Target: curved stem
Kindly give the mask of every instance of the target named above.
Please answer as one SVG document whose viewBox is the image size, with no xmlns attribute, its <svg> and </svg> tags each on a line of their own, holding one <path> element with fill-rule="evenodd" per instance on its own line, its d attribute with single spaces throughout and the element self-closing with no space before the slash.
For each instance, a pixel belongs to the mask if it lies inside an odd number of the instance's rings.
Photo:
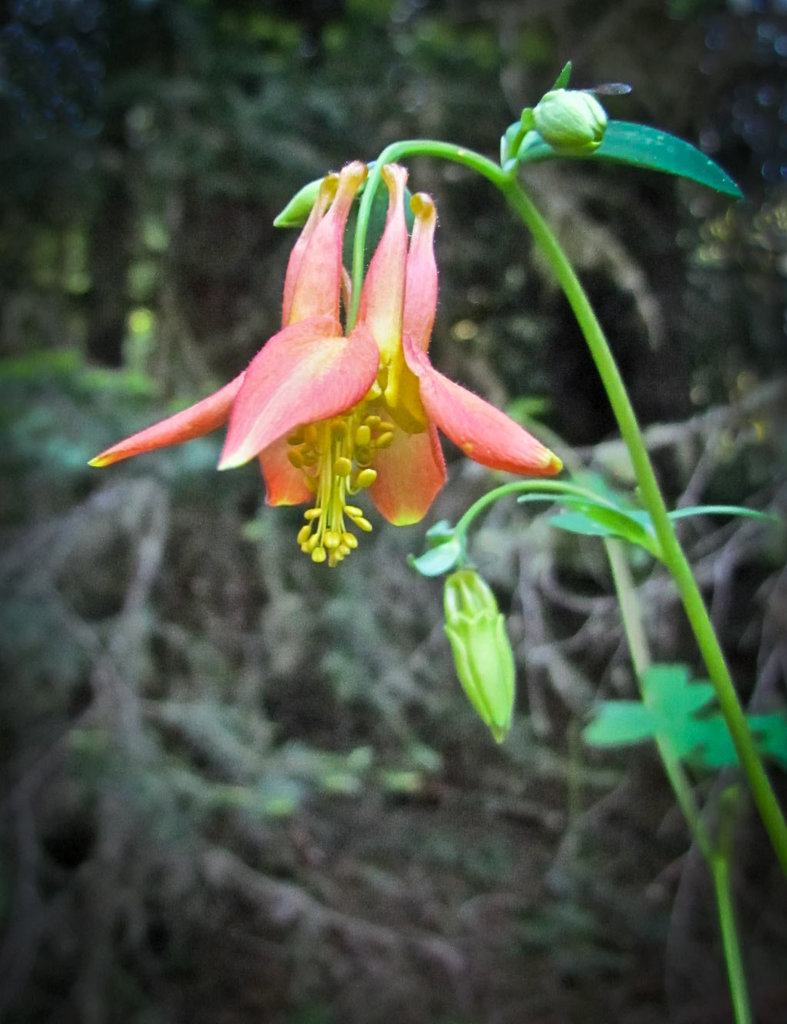
<svg viewBox="0 0 787 1024">
<path fill-rule="evenodd" d="M 467 166 L 501 187 L 506 179 L 506 175 L 497 164 L 475 151 L 450 143 L 425 139 L 402 140 L 387 146 L 379 155 L 368 177 L 360 203 L 354 239 L 352 266 L 352 293 L 348 311 L 346 329 L 349 334 L 356 321 L 360 300 L 360 294 L 364 271 L 364 257 L 366 236 L 373 199 L 380 182 L 382 167 L 386 164 L 411 156 L 423 155 L 441 158 Z"/>
<path fill-rule="evenodd" d="M 357 316 L 364 265 L 365 238 L 372 203 L 383 164 L 417 154 L 434 156 L 467 166 L 492 182 L 503 194 L 530 231 L 552 267 L 580 325 L 606 391 L 639 485 L 641 499 L 650 514 L 663 560 L 673 578 L 703 658 L 744 773 L 782 869 L 787 875 L 787 826 L 758 753 L 698 585 L 675 534 L 626 389 L 605 336 L 579 280 L 553 232 L 516 179 L 516 165 L 507 171 L 481 154 L 450 143 L 428 140 L 403 140 L 385 148 L 374 165 L 360 203 L 354 243 L 352 272 L 353 286 L 346 330 L 351 330 Z"/>
<path fill-rule="evenodd" d="M 537 480 L 517 481 L 501 485 L 486 493 L 476 500 L 459 519 L 454 530 L 454 534 L 464 538 L 473 520 L 486 508 L 502 497 L 513 494 L 520 494 L 534 491 L 558 495 L 566 494 L 585 499 L 595 504 L 608 504 L 611 509 L 615 509 L 614 503 L 606 501 L 592 491 L 577 485 L 560 480 Z"/>
<path fill-rule="evenodd" d="M 602 380 L 631 460 L 639 486 L 641 499 L 650 514 L 664 561 L 674 580 L 705 663 L 718 701 L 754 799 L 783 870 L 787 875 L 787 826 L 756 748 L 706 607 L 693 574 L 675 534 L 626 389 L 605 336 L 579 280 L 551 229 L 515 179 L 505 176 L 499 184 L 510 204 L 519 215 L 548 259 L 574 311 Z"/>
</svg>

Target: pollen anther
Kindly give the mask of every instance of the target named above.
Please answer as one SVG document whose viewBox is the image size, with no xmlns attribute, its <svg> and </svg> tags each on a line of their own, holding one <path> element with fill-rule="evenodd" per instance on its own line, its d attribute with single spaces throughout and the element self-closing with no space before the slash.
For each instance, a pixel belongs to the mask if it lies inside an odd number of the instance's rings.
<svg viewBox="0 0 787 1024">
<path fill-rule="evenodd" d="M 359 506 L 347 503 L 347 497 L 373 485 L 377 478 L 377 471 L 372 467 L 377 449 L 385 449 L 392 443 L 394 426 L 375 413 L 365 413 L 370 401 L 368 397 L 344 416 L 298 427 L 287 436 L 289 463 L 304 474 L 305 481 L 315 496 L 315 505 L 304 512 L 304 523 L 297 534 L 297 541 L 302 550 L 316 562 L 327 561 L 330 566 L 334 566 L 358 546 L 358 538 L 346 527 L 351 526 L 363 532 L 371 531 L 372 525 Z"/>
</svg>

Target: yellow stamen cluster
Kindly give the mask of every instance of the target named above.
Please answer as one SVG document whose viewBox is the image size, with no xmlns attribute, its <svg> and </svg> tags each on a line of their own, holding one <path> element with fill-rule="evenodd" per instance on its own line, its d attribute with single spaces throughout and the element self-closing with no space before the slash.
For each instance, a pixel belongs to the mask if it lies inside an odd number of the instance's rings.
<svg viewBox="0 0 787 1024">
<path fill-rule="evenodd" d="M 364 402 L 343 416 L 301 427 L 287 438 L 290 449 L 288 456 L 292 466 L 303 471 L 310 488 L 315 492 L 315 504 L 304 513 L 305 525 L 300 529 L 297 539 L 302 551 L 318 563 L 326 562 L 333 567 L 357 547 L 358 539 L 348 528 L 345 517 L 351 525 L 364 532 L 371 531 L 372 525 L 357 505 L 347 503 L 348 497 L 373 484 L 377 475 L 372 465 L 377 450 L 388 447 L 392 443 L 394 426 L 377 415 L 364 413 L 365 407 Z"/>
</svg>

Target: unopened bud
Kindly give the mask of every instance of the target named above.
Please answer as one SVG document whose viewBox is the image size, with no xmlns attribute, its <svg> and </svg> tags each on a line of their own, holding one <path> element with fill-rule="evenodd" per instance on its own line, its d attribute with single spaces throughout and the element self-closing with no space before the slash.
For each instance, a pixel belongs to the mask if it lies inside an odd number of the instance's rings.
<svg viewBox="0 0 787 1024">
<path fill-rule="evenodd" d="M 502 742 L 510 728 L 513 709 L 515 673 L 513 654 L 505 628 L 504 618 L 488 585 L 473 569 L 460 569 L 446 579 L 444 595 L 445 627 L 452 649 L 456 671 L 464 691 L 480 717 L 490 729 L 497 742 Z"/>
<path fill-rule="evenodd" d="M 607 113 L 592 93 L 579 90 L 568 90 L 560 88 L 547 92 L 533 110 L 533 123 L 542 138 L 558 153 L 566 155 L 581 155 L 593 152 L 603 140 L 607 124 Z"/>
</svg>

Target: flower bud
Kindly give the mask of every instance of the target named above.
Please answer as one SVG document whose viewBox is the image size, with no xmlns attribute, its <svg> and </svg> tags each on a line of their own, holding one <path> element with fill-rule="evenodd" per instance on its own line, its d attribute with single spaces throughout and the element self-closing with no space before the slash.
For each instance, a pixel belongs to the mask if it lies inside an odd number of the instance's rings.
<svg viewBox="0 0 787 1024">
<path fill-rule="evenodd" d="M 515 673 L 513 655 L 505 628 L 504 617 L 499 611 L 494 595 L 486 582 L 473 569 L 461 569 L 451 574 L 446 580 L 444 593 L 445 629 L 452 648 L 457 675 L 468 698 L 497 741 L 501 743 L 510 728 L 513 709 Z"/>
<path fill-rule="evenodd" d="M 607 116 L 604 109 L 592 93 L 579 90 L 568 90 L 560 88 L 547 92 L 533 110 L 534 126 L 544 140 L 559 154 L 579 156 L 593 152 L 600 144 L 604 136 L 607 124 Z"/>
</svg>

